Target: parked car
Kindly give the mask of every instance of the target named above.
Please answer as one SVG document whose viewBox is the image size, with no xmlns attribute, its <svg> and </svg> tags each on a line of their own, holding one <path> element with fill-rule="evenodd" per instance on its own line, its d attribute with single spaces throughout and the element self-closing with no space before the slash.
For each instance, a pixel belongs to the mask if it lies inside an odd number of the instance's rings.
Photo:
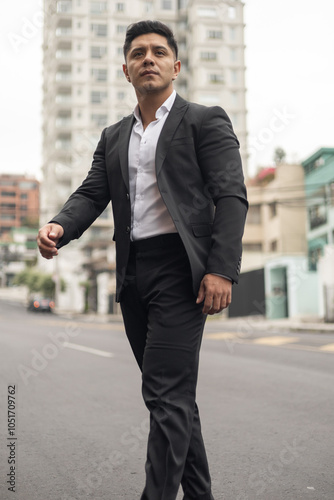
<svg viewBox="0 0 334 500">
<path fill-rule="evenodd" d="M 55 304 L 53 300 L 49 298 L 40 296 L 31 296 L 28 302 L 28 310 L 33 311 L 40 312 L 52 312 L 52 311 L 55 306 Z"/>
</svg>

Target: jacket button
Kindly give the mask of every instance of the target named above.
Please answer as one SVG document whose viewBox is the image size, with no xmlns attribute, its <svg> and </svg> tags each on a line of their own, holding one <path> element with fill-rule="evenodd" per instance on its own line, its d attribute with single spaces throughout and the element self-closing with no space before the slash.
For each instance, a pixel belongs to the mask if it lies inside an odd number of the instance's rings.
<svg viewBox="0 0 334 500">
<path fill-rule="evenodd" d="M 131 199 L 130 198 L 130 196 L 128 192 L 126 195 L 127 200 Z"/>
<path fill-rule="evenodd" d="M 130 228 L 128 225 L 126 228 L 126 233 L 130 233 Z"/>
</svg>

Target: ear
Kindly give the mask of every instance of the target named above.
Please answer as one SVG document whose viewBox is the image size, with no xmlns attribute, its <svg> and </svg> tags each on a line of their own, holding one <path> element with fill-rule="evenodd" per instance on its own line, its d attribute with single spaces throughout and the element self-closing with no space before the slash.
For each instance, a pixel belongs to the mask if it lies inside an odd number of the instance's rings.
<svg viewBox="0 0 334 500">
<path fill-rule="evenodd" d="M 131 80 L 128 72 L 127 65 L 125 64 L 123 64 L 123 71 L 127 80 L 130 82 L 131 82 Z"/>
<path fill-rule="evenodd" d="M 177 77 L 180 72 L 181 68 L 181 62 L 182 61 L 179 60 L 175 61 L 174 66 L 174 73 L 172 79 L 173 81 L 176 80 Z"/>
</svg>

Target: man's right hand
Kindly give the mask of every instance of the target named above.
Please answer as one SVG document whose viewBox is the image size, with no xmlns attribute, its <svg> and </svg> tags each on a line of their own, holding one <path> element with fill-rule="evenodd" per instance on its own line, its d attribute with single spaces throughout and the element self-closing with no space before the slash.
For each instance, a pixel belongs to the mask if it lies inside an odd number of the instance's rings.
<svg viewBox="0 0 334 500">
<path fill-rule="evenodd" d="M 51 259 L 59 253 L 56 247 L 59 240 L 64 234 L 64 230 L 62 226 L 55 223 L 51 223 L 47 224 L 40 229 L 37 237 L 37 241 L 40 253 L 43 257 L 47 259 Z"/>
</svg>

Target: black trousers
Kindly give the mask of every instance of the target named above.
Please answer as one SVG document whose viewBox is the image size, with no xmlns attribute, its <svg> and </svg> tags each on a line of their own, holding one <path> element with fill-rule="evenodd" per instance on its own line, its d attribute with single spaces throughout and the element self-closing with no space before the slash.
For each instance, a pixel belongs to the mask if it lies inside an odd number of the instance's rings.
<svg viewBox="0 0 334 500">
<path fill-rule="evenodd" d="M 199 414 L 196 402 L 196 390 L 200 348 L 206 316 L 202 314 L 202 306 L 196 304 L 196 298 L 193 293 L 189 261 L 180 237 L 176 234 L 167 234 L 132 243 L 125 287 L 122 293 L 121 306 L 127 336 L 142 373 L 142 394 L 146 405 L 150 412 L 150 430 L 148 440 L 146 467 L 146 484 L 140 500 L 175 500 L 181 483 L 184 493 L 183 500 L 212 500 L 211 483 L 205 449 L 202 437 Z"/>
</svg>

